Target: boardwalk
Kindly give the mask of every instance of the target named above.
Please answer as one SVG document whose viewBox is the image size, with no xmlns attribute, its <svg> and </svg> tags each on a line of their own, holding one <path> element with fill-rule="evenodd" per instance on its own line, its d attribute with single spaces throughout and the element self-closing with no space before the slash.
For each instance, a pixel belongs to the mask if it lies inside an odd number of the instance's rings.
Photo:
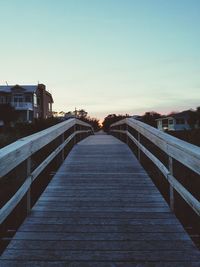
<svg viewBox="0 0 200 267">
<path fill-rule="evenodd" d="M 183 228 L 172 213 L 153 183 L 127 146 L 111 136 L 103 135 L 97 135 L 89 137 L 75 146 L 34 207 L 30 215 L 25 221 L 1 257 L 0 266 L 72 266 L 111 267 L 118 266 L 122 267 L 135 266 L 140 267 L 145 266 L 173 267 L 177 266 L 184 267 L 200 266 L 200 254 L 195 247 Z"/>
</svg>

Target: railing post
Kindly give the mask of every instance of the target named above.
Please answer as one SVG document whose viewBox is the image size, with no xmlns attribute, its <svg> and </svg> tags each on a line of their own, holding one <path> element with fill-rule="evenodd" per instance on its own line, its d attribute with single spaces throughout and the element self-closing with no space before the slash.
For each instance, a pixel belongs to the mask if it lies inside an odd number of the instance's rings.
<svg viewBox="0 0 200 267">
<path fill-rule="evenodd" d="M 122 136 L 121 132 L 122 126 L 120 124 L 119 129 L 120 130 L 119 137 L 121 141 Z"/>
<path fill-rule="evenodd" d="M 74 135 L 75 133 L 74 138 L 74 146 L 76 143 L 76 133 L 75 135 L 76 131 L 76 123 L 74 126 Z"/>
<path fill-rule="evenodd" d="M 63 162 L 65 157 L 64 152 L 64 147 L 61 152 L 61 161 Z M 65 139 L 64 132 L 61 137 L 61 139 L 62 145 L 64 143 Z"/>
<path fill-rule="evenodd" d="M 138 160 L 140 163 L 141 159 L 141 152 L 139 146 L 138 147 Z M 140 144 L 140 133 L 138 131 L 138 141 Z"/>
<path fill-rule="evenodd" d="M 126 123 L 126 144 L 129 145 L 128 138 L 128 125 Z"/>
<path fill-rule="evenodd" d="M 169 191 L 170 203 L 170 208 L 173 213 L 174 211 L 174 190 L 172 185 L 170 183 L 169 187 Z M 172 176 L 173 176 L 173 159 L 170 155 L 169 158 L 169 164 L 168 162 L 169 166 L 169 171 Z"/>
<path fill-rule="evenodd" d="M 27 216 L 30 212 L 31 208 L 31 188 L 29 188 L 26 195 L 26 208 Z M 30 176 L 31 172 L 31 157 L 29 157 L 26 161 L 26 178 L 28 178 Z"/>
</svg>

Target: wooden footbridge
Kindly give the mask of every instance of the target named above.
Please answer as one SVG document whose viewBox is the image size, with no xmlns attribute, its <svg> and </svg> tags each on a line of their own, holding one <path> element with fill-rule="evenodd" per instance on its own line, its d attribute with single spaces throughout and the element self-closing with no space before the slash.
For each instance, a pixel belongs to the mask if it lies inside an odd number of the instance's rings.
<svg viewBox="0 0 200 267">
<path fill-rule="evenodd" d="M 200 149 L 162 133 L 142 123 L 129 118 L 111 126 L 111 133 L 118 137 L 123 138 L 127 145 L 112 135 L 100 134 L 91 135 L 93 131 L 89 125 L 75 119 L 71 119 L 41 132 L 20 140 L 1 150 L 0 155 L 0 172 L 2 179 L 6 179 L 11 172 L 23 163 L 25 178 L 15 194 L 2 207 L 0 213 L 0 221 L 3 225 L 19 203 L 26 200 L 27 217 L 20 227 L 3 253 L 0 258 L 0 266 L 32 266 L 91 266 L 112 267 L 116 266 L 125 267 L 135 266 L 140 267 L 195 267 L 200 266 L 200 253 L 173 212 L 175 203 L 174 192 L 178 193 L 191 208 L 198 217 L 200 213 L 200 205 L 198 197 L 192 195 L 173 175 L 173 159 L 177 160 L 198 175 L 200 174 Z M 142 153 L 145 153 L 163 174 L 169 184 L 170 200 L 170 208 L 148 175 L 139 162 Z M 32 187 L 35 180 L 41 179 L 40 175 L 49 164 L 57 158 L 62 162 L 60 167 L 34 206 L 32 208 L 31 199 Z M 167 166 L 147 149 L 142 142 L 142 137 L 147 138 L 166 153 L 169 160 Z M 41 159 L 39 163 L 35 161 L 34 155 L 49 147 L 48 155 Z M 138 149 L 136 158 L 127 144 L 135 144 Z M 66 158 L 67 148 L 70 144 L 74 147 Z"/>
</svg>

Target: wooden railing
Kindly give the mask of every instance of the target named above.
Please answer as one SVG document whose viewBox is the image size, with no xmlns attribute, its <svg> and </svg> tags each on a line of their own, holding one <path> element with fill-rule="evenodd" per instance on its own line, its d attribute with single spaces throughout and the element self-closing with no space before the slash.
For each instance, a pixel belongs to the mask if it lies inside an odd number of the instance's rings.
<svg viewBox="0 0 200 267">
<path fill-rule="evenodd" d="M 85 137 L 93 133 L 92 127 L 88 124 L 77 119 L 70 119 L 42 131 L 21 139 L 1 149 L 0 150 L 0 180 L 6 179 L 6 175 L 17 168 L 20 164 L 24 163 L 25 170 L 22 171 L 26 173 L 26 178 L 23 183 L 16 192 L 9 200 L 0 210 L 0 224 L 8 217 L 25 195 L 27 200 L 27 213 L 31 210 L 31 199 L 30 190 L 31 186 L 35 180 L 42 172 L 52 161 L 59 153 L 62 162 L 64 159 L 64 150 L 67 145 L 73 140 L 75 145 L 75 140 L 77 135 L 85 135 L 81 137 Z M 32 172 L 32 157 L 34 154 L 50 144 L 59 138 L 58 144 L 38 166 L 36 166 Z"/>
<path fill-rule="evenodd" d="M 194 145 L 188 143 L 177 138 L 173 137 L 150 126 L 146 124 L 131 118 L 127 118 L 111 125 L 110 130 L 111 134 L 113 134 L 117 137 L 121 138 L 121 135 L 125 135 L 127 141 L 129 140 L 133 142 L 137 147 L 138 151 L 138 158 L 140 161 L 140 152 L 142 151 L 156 166 L 167 180 L 169 182 L 170 188 L 169 192 L 170 194 L 170 205 L 172 212 L 174 209 L 174 189 L 185 201 L 195 212 L 200 217 L 200 203 L 198 199 L 194 197 L 192 193 L 190 192 L 174 177 L 173 163 L 174 159 L 191 170 L 199 176 L 200 174 L 200 148 Z M 156 146 L 167 154 L 168 160 L 168 166 L 162 162 L 140 142 L 143 136 Z M 130 132 L 134 129 L 134 135 Z"/>
</svg>

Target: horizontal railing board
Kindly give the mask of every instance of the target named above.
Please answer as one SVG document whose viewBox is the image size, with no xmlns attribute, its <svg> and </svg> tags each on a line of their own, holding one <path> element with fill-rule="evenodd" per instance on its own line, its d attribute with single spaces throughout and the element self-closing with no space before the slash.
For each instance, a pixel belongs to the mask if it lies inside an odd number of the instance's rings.
<svg viewBox="0 0 200 267">
<path fill-rule="evenodd" d="M 161 161 L 157 158 L 146 148 L 127 130 L 116 130 L 112 129 L 113 126 L 127 125 L 135 129 L 139 133 L 143 135 L 160 148 L 170 157 L 174 158 L 198 174 L 200 174 L 200 148 L 178 139 L 171 136 L 143 123 L 133 119 L 124 119 L 111 125 L 111 130 L 112 132 L 121 133 L 127 135 L 146 156 L 153 162 L 162 173 L 169 183 L 195 212 L 200 217 L 200 202 L 179 182 L 175 178 Z"/>
<path fill-rule="evenodd" d="M 17 191 L 12 197 L 0 210 L 0 224 L 4 221 L 22 199 L 27 192 L 30 188 L 30 187 L 33 182 L 38 176 L 47 166 L 62 150 L 73 138 L 76 134 L 87 132 L 88 131 L 77 131 L 69 136 L 66 140 L 49 155 L 37 168 L 33 171 L 29 177 L 27 177 L 25 181 Z"/>
<path fill-rule="evenodd" d="M 28 191 L 32 183 L 37 177 L 46 167 L 64 148 L 77 134 L 93 131 L 92 127 L 88 124 L 77 119 L 70 119 L 70 120 L 60 123 L 49 128 L 34 134 L 21 139 L 7 146 L 0 150 L 0 177 L 2 177 L 15 168 L 22 162 L 27 159 L 33 154 L 52 141 L 59 136 L 65 133 L 67 130 L 76 125 L 86 126 L 91 128 L 91 130 L 83 130 L 77 131 L 73 133 L 60 145 L 29 175 L 21 186 L 17 191 L 11 198 L 0 210 L 0 223 L 2 223 L 14 209 Z"/>
<path fill-rule="evenodd" d="M 143 135 L 170 156 L 174 158 L 189 168 L 193 171 L 199 174 L 200 174 L 200 148 L 194 145 L 188 143 L 184 141 L 158 130 L 146 124 L 141 122 L 134 119 L 128 118 L 115 123 L 111 125 L 111 127 L 118 126 L 124 124 L 126 124 L 133 128 Z"/>
<path fill-rule="evenodd" d="M 13 197 L 0 209 L 0 224 L 5 220 L 14 209 L 24 196 L 26 194 L 30 187 L 32 182 L 31 180 L 31 176 L 29 176 L 17 191 Z"/>
<path fill-rule="evenodd" d="M 77 124 L 84 126 L 91 127 L 90 125 L 79 120 L 75 119 L 71 119 L 53 126 L 49 128 L 29 136 L 22 138 L 15 142 L 5 147 L 0 150 L 0 178 L 4 176 L 13 169 L 36 152 L 49 143 L 69 129 L 73 126 Z"/>
</svg>

